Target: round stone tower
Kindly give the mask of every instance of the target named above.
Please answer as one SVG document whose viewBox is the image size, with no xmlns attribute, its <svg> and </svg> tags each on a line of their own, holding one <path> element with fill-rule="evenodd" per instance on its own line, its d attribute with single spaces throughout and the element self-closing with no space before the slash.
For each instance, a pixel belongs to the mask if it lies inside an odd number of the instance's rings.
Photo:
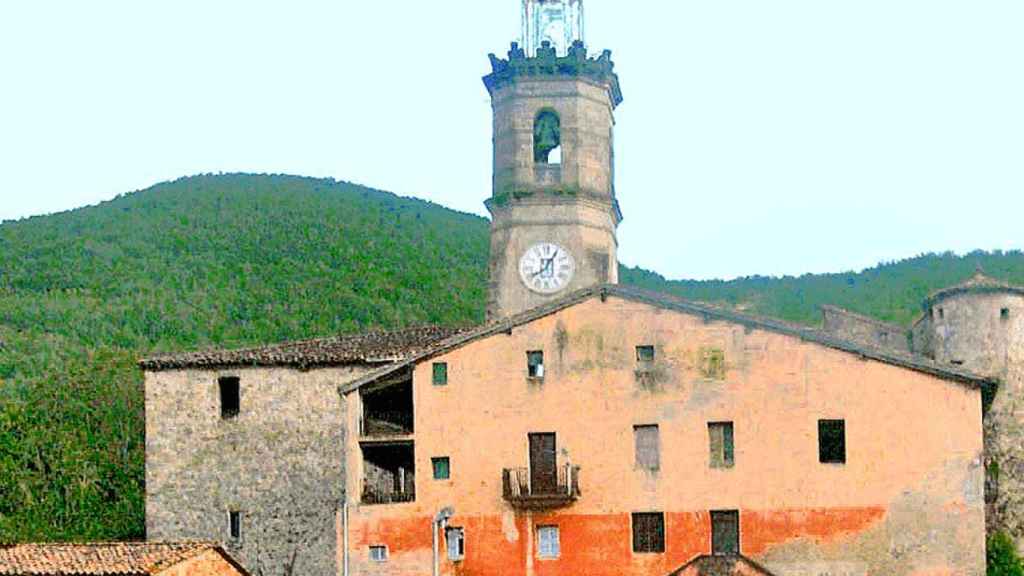
<svg viewBox="0 0 1024 576">
<path fill-rule="evenodd" d="M 615 197 L 613 147 L 614 110 L 623 99 L 609 51 L 591 59 L 580 37 L 563 47 L 565 31 L 582 31 L 582 1 L 525 0 L 524 38 L 541 38 L 538 50 L 530 56 L 514 42 L 506 60 L 490 55 L 493 72 L 483 79 L 493 101 L 493 192 L 486 205 L 492 216 L 488 318 L 501 318 L 534 308 L 573 290 L 598 284 L 617 282 L 616 230 L 622 216 Z"/>
<path fill-rule="evenodd" d="M 1005 530 L 1016 539 L 1019 548 L 1024 548 L 1024 287 L 1013 286 L 988 277 L 980 271 L 964 283 L 935 292 L 924 301 L 924 316 L 913 326 L 914 351 L 940 362 L 962 367 L 966 370 L 998 380 L 1001 384 L 994 395 L 987 395 L 985 420 L 987 524 L 990 530 Z"/>
</svg>

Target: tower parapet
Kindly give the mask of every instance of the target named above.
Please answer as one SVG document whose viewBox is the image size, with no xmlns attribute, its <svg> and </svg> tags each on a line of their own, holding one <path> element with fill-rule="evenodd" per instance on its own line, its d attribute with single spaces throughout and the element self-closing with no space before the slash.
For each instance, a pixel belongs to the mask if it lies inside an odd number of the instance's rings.
<svg viewBox="0 0 1024 576">
<path fill-rule="evenodd" d="M 484 77 L 484 84 L 493 96 L 495 90 L 513 83 L 517 77 L 574 77 L 588 79 L 608 88 L 613 109 L 623 102 L 623 98 L 618 77 L 615 73 L 610 50 L 604 50 L 598 58 L 589 58 L 587 49 L 581 40 L 577 40 L 570 47 L 566 56 L 558 56 L 555 48 L 546 40 L 538 49 L 535 57 L 528 57 L 518 43 L 513 42 L 509 51 L 507 59 L 502 59 L 493 54 L 489 54 L 492 68 L 492 73 Z"/>
</svg>

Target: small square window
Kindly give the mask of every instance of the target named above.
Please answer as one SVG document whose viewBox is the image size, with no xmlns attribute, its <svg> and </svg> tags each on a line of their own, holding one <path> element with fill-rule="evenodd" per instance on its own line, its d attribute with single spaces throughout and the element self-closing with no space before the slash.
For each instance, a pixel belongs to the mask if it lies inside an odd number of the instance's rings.
<svg viewBox="0 0 1024 576">
<path fill-rule="evenodd" d="M 465 557 L 465 541 L 463 528 L 459 527 L 448 527 L 445 532 L 446 538 L 448 559 L 452 561 L 462 561 Z"/>
<path fill-rule="evenodd" d="M 1000 312 L 1000 316 L 1002 320 L 1008 320 L 1010 317 L 1010 309 L 1008 308 L 1002 308 Z"/>
<path fill-rule="evenodd" d="M 239 540 L 241 537 L 241 513 L 238 511 L 229 511 L 229 535 L 232 540 Z"/>
<path fill-rule="evenodd" d="M 558 558 L 560 555 L 560 535 L 558 526 L 541 526 L 537 528 L 538 538 L 538 557 L 543 558 Z"/>
<path fill-rule="evenodd" d="M 665 547 L 664 543 L 665 537 L 664 514 L 660 512 L 652 513 L 632 513 L 633 535 L 633 552 L 638 553 L 664 553 Z"/>
<path fill-rule="evenodd" d="M 654 346 L 646 345 L 644 346 L 636 346 L 636 357 L 638 362 L 645 363 L 653 362 L 655 358 L 655 350 Z"/>
<path fill-rule="evenodd" d="M 433 478 L 436 480 L 448 480 L 450 477 L 450 461 L 449 457 L 437 457 L 432 459 Z"/>
<path fill-rule="evenodd" d="M 370 560 L 376 562 L 386 562 L 388 558 L 388 550 L 386 546 L 380 545 L 369 546 L 369 552 Z"/>
<path fill-rule="evenodd" d="M 724 380 L 726 371 L 725 358 L 725 353 L 723 349 L 717 348 L 702 348 L 700 351 L 700 371 L 703 378 L 715 380 Z"/>
<path fill-rule="evenodd" d="M 818 424 L 819 446 L 819 461 L 822 463 L 830 463 L 841 464 L 846 462 L 845 433 L 845 420 L 819 420 Z"/>
<path fill-rule="evenodd" d="M 218 379 L 218 384 L 221 408 L 221 415 L 222 419 L 231 419 L 237 417 L 240 412 L 240 379 L 237 377 L 222 377 Z"/>
<path fill-rule="evenodd" d="M 543 351 L 531 351 L 527 353 L 528 365 L 528 376 L 531 378 L 535 378 L 539 379 L 544 377 L 544 360 Z"/>
<path fill-rule="evenodd" d="M 721 422 L 717 423 L 709 423 L 708 426 L 710 441 L 710 468 L 732 468 L 734 465 L 734 428 L 732 422 Z"/>
<path fill-rule="evenodd" d="M 444 386 L 448 384 L 448 364 L 443 362 L 438 362 L 433 364 L 433 368 L 432 381 L 434 386 Z"/>
</svg>

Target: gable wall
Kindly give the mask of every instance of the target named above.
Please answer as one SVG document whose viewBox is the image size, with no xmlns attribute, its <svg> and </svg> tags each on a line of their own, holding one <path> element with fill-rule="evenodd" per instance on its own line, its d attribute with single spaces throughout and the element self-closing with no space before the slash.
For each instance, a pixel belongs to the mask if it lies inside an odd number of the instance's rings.
<svg viewBox="0 0 1024 576">
<path fill-rule="evenodd" d="M 984 567 L 981 394 L 964 386 L 781 335 L 698 318 L 611 297 L 605 304 L 594 299 L 502 334 L 475 342 L 435 360 L 449 362 L 449 386 L 431 386 L 431 361 L 415 370 L 417 501 L 412 504 L 353 507 L 350 531 L 351 562 L 354 574 L 423 574 L 430 562 L 430 518 L 443 506 L 455 506 L 453 524 L 467 528 L 467 559 L 460 563 L 441 562 L 446 574 L 487 574 L 487 566 L 502 565 L 504 574 L 666 574 L 710 550 L 710 509 L 740 509 L 742 552 L 781 574 L 982 574 Z M 559 462 L 579 465 L 582 497 L 572 506 L 550 513 L 518 514 L 502 500 L 502 468 L 527 466 L 529 432 L 557 432 Z M 663 511 L 666 515 L 666 553 L 634 554 L 631 550 L 630 512 Z M 818 464 L 817 419 L 846 419 L 847 465 Z M 730 470 L 709 469 L 707 422 L 735 422 L 736 465 Z M 634 469 L 633 425 L 657 423 L 661 431 L 661 468 L 656 474 Z M 536 559 L 535 527 L 549 524 L 560 526 L 562 556 L 557 560 Z M 700 369 L 702 355 L 709 349 L 722 349 L 726 363 L 725 380 L 705 379 Z M 635 345 L 655 344 L 658 361 L 643 387 L 638 383 Z M 526 379 L 526 350 L 544 349 L 547 374 L 541 386 Z M 430 457 L 450 456 L 453 477 L 447 482 L 430 480 Z M 368 545 L 389 545 L 390 561 L 380 564 L 367 562 Z M 359 469 L 359 446 L 353 438 L 348 451 L 351 470 Z M 356 495 L 360 475 L 352 473 L 348 488 Z"/>
</svg>

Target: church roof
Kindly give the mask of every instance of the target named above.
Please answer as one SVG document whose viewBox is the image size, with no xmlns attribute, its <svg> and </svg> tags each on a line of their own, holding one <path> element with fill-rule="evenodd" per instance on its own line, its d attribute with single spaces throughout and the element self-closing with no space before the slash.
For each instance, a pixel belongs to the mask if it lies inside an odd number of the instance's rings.
<svg viewBox="0 0 1024 576">
<path fill-rule="evenodd" d="M 0 575 L 37 576 L 130 576 L 154 574 L 210 550 L 215 550 L 241 574 L 249 574 L 240 565 L 228 556 L 218 544 L 209 542 L 120 542 L 114 543 L 70 544 L 32 544 L 0 545 Z"/>
<path fill-rule="evenodd" d="M 947 366 L 921 356 L 844 339 L 816 329 L 768 318 L 752 315 L 636 288 L 609 284 L 583 289 L 513 317 L 452 336 L 390 365 L 383 367 L 339 388 L 343 395 L 390 374 L 462 346 L 475 340 L 502 333 L 593 298 L 612 296 L 643 303 L 656 307 L 704 317 L 710 320 L 719 320 L 795 337 L 804 341 L 847 352 L 866 358 L 928 374 L 977 388 L 997 385 L 996 381 L 955 366 Z"/>
<path fill-rule="evenodd" d="M 233 350 L 211 350 L 154 356 L 140 360 L 139 365 L 143 370 L 154 371 L 194 368 L 211 368 L 257 366 L 269 366 L 305 368 L 337 365 L 393 363 L 430 349 L 439 342 L 468 330 L 467 329 L 435 326 L 425 326 L 394 331 L 376 331 Z"/>
<path fill-rule="evenodd" d="M 955 295 L 970 293 L 1008 293 L 1024 295 L 1024 287 L 1012 285 L 988 276 L 980 269 L 970 278 L 962 283 L 933 292 L 926 298 L 925 303 L 926 308 L 940 301 Z"/>
</svg>

